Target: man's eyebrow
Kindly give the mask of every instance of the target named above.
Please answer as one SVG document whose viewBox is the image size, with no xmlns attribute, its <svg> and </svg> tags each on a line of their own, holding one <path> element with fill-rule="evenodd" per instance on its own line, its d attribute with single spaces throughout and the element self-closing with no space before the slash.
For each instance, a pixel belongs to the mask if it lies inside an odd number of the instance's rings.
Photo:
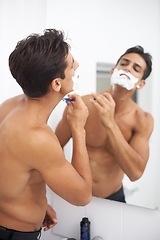
<svg viewBox="0 0 160 240">
<path fill-rule="evenodd" d="M 122 57 L 120 60 L 120 61 L 123 60 L 127 62 L 130 62 L 130 60 Z"/>
<path fill-rule="evenodd" d="M 139 65 L 140 64 L 135 63 L 135 66 L 141 69 L 143 68 Z"/>
</svg>

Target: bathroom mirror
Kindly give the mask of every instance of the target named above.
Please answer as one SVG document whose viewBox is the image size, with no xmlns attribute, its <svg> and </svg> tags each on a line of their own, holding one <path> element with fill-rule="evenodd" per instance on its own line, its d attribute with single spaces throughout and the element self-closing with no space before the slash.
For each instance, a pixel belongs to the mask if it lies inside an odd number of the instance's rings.
<svg viewBox="0 0 160 240">
<path fill-rule="evenodd" d="M 109 89 L 111 85 L 110 80 L 110 75 L 111 69 L 115 67 L 115 63 L 106 63 L 98 62 L 96 65 L 96 92 L 101 92 L 105 91 Z M 132 184 L 126 176 L 125 176 L 123 181 L 123 185 L 125 194 L 126 201 L 127 203 L 131 201 L 131 204 L 133 204 L 133 200 L 132 200 L 137 194 L 139 195 L 140 188 L 138 184 Z M 137 91 L 133 94 L 132 98 L 138 105 L 137 92 L 139 91 Z"/>
<path fill-rule="evenodd" d="M 160 139 L 160 111 L 158 105 L 160 101 L 159 88 L 160 90 L 160 70 L 159 66 L 160 40 L 160 30 L 159 26 L 160 18 L 160 5 L 159 0 L 131 0 L 133 1 L 123 0 L 119 1 L 115 0 L 88 0 L 84 1 L 76 0 L 36 0 L 32 1 L 18 0 L 13 1 L 9 0 L 0 0 L 0 28 L 1 32 L 0 45 L 0 75 L 1 79 L 0 98 L 1 103 L 6 98 L 22 93 L 20 89 L 12 78 L 8 68 L 8 57 L 18 41 L 32 33 L 37 32 L 41 32 L 46 28 L 54 28 L 64 30 L 71 46 L 72 53 L 75 59 L 79 62 L 80 66 L 78 70 L 79 74 L 78 87 L 76 91 L 81 95 L 87 94 L 95 91 L 100 87 L 97 81 L 97 64 L 103 64 L 105 71 L 114 64 L 121 54 L 128 48 L 136 45 L 140 45 L 153 56 L 153 71 L 147 82 L 143 90 L 137 94 L 136 100 L 143 109 L 152 113 L 155 120 L 155 127 L 150 142 L 150 158 L 143 176 L 141 179 L 135 182 L 130 182 L 125 176 L 125 189 L 127 196 L 128 204 L 136 205 L 153 209 L 160 208 L 160 196 L 159 192 L 160 186 L 160 153 L 159 149 Z M 53 123 L 52 115 L 48 122 L 54 130 L 61 117 L 66 104 L 63 102 L 56 107 L 56 119 Z M 66 154 L 69 159 L 71 148 L 68 144 L 66 148 Z M 105 85 L 105 77 L 103 81 Z"/>
</svg>

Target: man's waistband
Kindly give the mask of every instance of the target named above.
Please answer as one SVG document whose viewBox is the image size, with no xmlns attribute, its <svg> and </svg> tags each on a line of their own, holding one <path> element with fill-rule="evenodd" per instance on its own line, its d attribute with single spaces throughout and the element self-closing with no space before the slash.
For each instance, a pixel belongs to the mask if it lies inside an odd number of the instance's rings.
<svg viewBox="0 0 160 240">
<path fill-rule="evenodd" d="M 111 195 L 105 198 L 107 199 L 116 201 L 121 202 L 122 202 L 126 203 L 125 198 L 123 186 L 115 193 L 114 193 Z"/>
<path fill-rule="evenodd" d="M 2 226 L 0 226 L 0 240 L 36 240 L 40 239 L 41 235 L 41 229 L 37 231 L 31 232 L 24 232 L 11 229 L 6 228 Z"/>
</svg>

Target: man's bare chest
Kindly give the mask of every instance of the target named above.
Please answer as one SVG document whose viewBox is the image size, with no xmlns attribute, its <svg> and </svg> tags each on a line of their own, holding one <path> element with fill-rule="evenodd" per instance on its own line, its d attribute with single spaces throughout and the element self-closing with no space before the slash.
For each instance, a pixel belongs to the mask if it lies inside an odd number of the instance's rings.
<svg viewBox="0 0 160 240">
<path fill-rule="evenodd" d="M 101 147 L 106 146 L 106 144 L 108 137 L 108 129 L 106 129 L 98 118 L 96 119 L 95 117 L 95 121 L 88 121 L 88 122 L 86 126 L 86 137 L 87 145 L 95 147 Z M 129 117 L 115 117 L 115 121 L 121 132 L 126 141 L 129 142 L 132 137 L 134 133 L 134 129 L 136 128 L 136 124 L 134 121 L 133 115 Z"/>
</svg>

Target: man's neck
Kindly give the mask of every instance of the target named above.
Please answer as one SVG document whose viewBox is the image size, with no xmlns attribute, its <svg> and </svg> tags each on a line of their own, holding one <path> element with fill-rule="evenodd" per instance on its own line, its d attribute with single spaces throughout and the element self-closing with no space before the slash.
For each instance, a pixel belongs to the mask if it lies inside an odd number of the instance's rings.
<svg viewBox="0 0 160 240">
<path fill-rule="evenodd" d="M 132 100 L 133 91 L 129 91 L 121 87 L 118 87 L 112 88 L 112 85 L 109 90 L 109 92 L 112 96 L 116 104 L 116 108 L 115 109 L 116 113 L 120 112 L 118 113 L 126 112 L 127 109 L 127 112 L 130 108 L 130 104 Z"/>
</svg>

